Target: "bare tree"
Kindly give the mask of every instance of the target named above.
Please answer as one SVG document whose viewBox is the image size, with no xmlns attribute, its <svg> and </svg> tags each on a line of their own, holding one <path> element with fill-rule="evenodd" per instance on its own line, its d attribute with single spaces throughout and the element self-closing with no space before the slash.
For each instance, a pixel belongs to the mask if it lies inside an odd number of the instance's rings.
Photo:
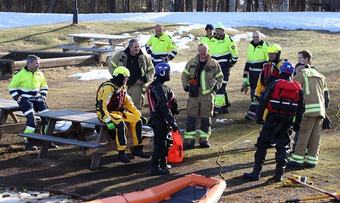
<svg viewBox="0 0 340 203">
<path fill-rule="evenodd" d="M 229 11 L 231 12 L 235 12 L 237 7 L 236 6 L 236 0 L 229 0 Z"/>
<path fill-rule="evenodd" d="M 197 2 L 197 6 L 196 11 L 203 11 L 204 5 L 204 0 L 197 0 L 196 4 Z"/>
<path fill-rule="evenodd" d="M 288 12 L 289 10 L 289 0 L 279 0 L 278 3 L 278 8 L 279 8 L 278 10 L 282 12 Z"/>
<path fill-rule="evenodd" d="M 189 12 L 192 12 L 193 10 L 193 0 L 185 0 L 185 5 L 186 9 L 185 10 Z"/>
</svg>

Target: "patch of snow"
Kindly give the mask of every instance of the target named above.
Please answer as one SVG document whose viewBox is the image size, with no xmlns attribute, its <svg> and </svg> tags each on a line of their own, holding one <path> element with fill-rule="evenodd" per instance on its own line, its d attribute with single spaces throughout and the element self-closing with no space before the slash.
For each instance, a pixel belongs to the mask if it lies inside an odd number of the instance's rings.
<svg viewBox="0 0 340 203">
<path fill-rule="evenodd" d="M 33 192 L 31 191 L 23 192 L 7 191 L 1 192 L 0 190 L 0 203 L 24 203 L 28 202 L 41 203 L 65 203 L 76 202 L 73 200 L 69 200 L 66 196 L 60 195 L 51 195 L 50 193 L 46 192 Z"/>
<path fill-rule="evenodd" d="M 227 26 L 225 27 L 242 27 L 247 26 L 285 29 L 292 30 L 300 29 L 315 30 L 326 30 L 334 32 L 340 32 L 340 12 L 183 12 L 164 12 L 162 13 L 122 13 L 88 14 L 80 14 L 79 17 L 80 22 L 94 22 L 99 21 L 122 22 L 126 21 L 131 22 L 146 22 L 180 24 L 205 24 L 216 22 L 221 22 Z M 37 25 L 72 22 L 72 14 L 57 14 L 35 13 L 0 12 L 0 29 Z"/>
<path fill-rule="evenodd" d="M 111 75 L 107 69 L 101 69 L 97 70 L 92 70 L 89 72 L 81 73 L 77 73 L 70 76 L 70 77 L 74 77 L 79 79 L 80 80 L 88 81 L 89 80 L 98 80 L 103 79 L 107 80 L 111 78 Z"/>
</svg>

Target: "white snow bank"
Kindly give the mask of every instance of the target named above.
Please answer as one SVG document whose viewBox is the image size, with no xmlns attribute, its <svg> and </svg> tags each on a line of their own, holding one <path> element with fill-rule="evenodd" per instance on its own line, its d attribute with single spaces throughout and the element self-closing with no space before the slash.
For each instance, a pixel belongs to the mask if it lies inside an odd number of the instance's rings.
<svg viewBox="0 0 340 203">
<path fill-rule="evenodd" d="M 75 202 L 70 200 L 65 196 L 59 195 L 51 195 L 47 192 L 34 192 L 30 191 L 24 192 L 17 192 L 9 191 L 1 192 L 0 190 L 0 203 L 24 203 L 28 202 L 41 203 L 68 203 Z"/>
<path fill-rule="evenodd" d="M 297 29 L 320 30 L 326 30 L 334 32 L 340 32 L 340 12 L 259 12 L 255 13 L 239 12 L 187 12 L 183 13 L 179 12 L 165 12 L 163 13 L 134 13 L 88 14 L 80 14 L 79 17 L 80 22 L 99 21 L 103 21 L 120 22 L 124 21 L 137 22 L 173 23 L 196 24 L 204 24 L 221 22 L 227 26 L 225 27 L 241 27 L 248 26 L 285 29 L 293 30 Z M 46 24 L 51 24 L 67 22 L 72 22 L 72 14 L 48 14 L 26 13 L 0 12 L 0 28 L 8 28 Z"/>
<path fill-rule="evenodd" d="M 78 73 L 68 76 L 70 77 L 74 77 L 84 81 L 95 80 L 107 80 L 111 78 L 111 76 L 108 70 L 106 69 L 96 69 L 88 72 L 82 73 Z M 187 62 L 180 62 L 178 63 L 170 61 L 169 63 L 171 67 L 171 71 L 174 72 L 182 72 Z M 62 125 L 66 125 L 67 126 L 66 124 L 59 124 L 62 126 Z M 62 128 L 63 130 L 63 127 L 61 127 Z"/>
</svg>

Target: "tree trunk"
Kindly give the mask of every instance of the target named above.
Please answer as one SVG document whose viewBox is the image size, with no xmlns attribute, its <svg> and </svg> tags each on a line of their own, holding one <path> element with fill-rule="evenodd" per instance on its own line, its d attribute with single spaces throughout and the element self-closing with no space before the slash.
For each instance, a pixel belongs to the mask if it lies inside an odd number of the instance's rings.
<svg viewBox="0 0 340 203">
<path fill-rule="evenodd" d="M 204 0 L 197 0 L 196 4 L 197 2 L 197 6 L 196 11 L 202 12 L 203 10 L 204 4 Z"/>
<path fill-rule="evenodd" d="M 280 0 L 279 5 L 279 11 L 284 12 L 288 12 L 289 10 L 289 0 Z"/>
<path fill-rule="evenodd" d="M 236 6 L 236 0 L 229 0 L 229 11 L 231 12 L 235 12 L 237 7 Z"/>
<path fill-rule="evenodd" d="M 251 12 L 252 10 L 252 0 L 247 0 L 246 3 L 246 10 L 247 12 Z"/>
<path fill-rule="evenodd" d="M 192 12 L 193 10 L 193 0 L 186 0 L 185 3 L 186 3 L 185 8 L 186 6 L 186 11 L 188 12 Z"/>
<path fill-rule="evenodd" d="M 184 12 L 184 4 L 183 0 L 175 0 L 174 11 L 177 12 Z"/>
</svg>

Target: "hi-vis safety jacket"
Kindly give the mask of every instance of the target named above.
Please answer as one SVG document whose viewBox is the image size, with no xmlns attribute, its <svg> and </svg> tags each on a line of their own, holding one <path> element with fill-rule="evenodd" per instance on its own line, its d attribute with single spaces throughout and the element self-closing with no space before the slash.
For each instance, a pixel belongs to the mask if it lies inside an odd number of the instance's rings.
<svg viewBox="0 0 340 203">
<path fill-rule="evenodd" d="M 200 38 L 200 43 L 202 43 L 207 44 L 209 49 L 209 53 L 211 53 L 211 49 L 212 51 L 215 45 L 216 45 L 218 41 L 215 37 L 216 36 L 209 37 L 206 35 Z"/>
<path fill-rule="evenodd" d="M 28 98 L 41 96 L 46 97 L 48 90 L 48 86 L 45 78 L 42 72 L 38 70 L 34 72 L 29 71 L 26 66 L 24 68 L 14 75 L 9 85 L 9 92 L 13 98 L 15 100 L 16 100 L 20 97 Z"/>
<path fill-rule="evenodd" d="M 147 57 L 141 50 L 138 57 L 138 67 L 135 68 L 140 68 L 142 77 L 146 77 L 146 81 L 151 81 L 154 75 L 154 67 L 149 57 Z M 118 66 L 122 66 L 126 67 L 128 58 L 126 51 L 130 51 L 128 47 L 127 50 L 120 51 L 111 58 L 109 63 L 108 65 L 108 69 L 111 75 L 113 74 L 114 69 L 118 67 Z"/>
<path fill-rule="evenodd" d="M 223 39 L 219 39 L 215 37 L 217 41 L 213 44 L 211 49 L 210 52 L 212 58 L 216 60 L 217 60 L 218 63 L 226 62 L 231 64 L 229 65 L 232 65 L 236 63 L 238 59 L 239 54 L 237 49 L 236 44 L 228 35 L 225 35 Z"/>
<path fill-rule="evenodd" d="M 268 45 L 268 44 L 262 40 L 257 44 L 255 44 L 252 40 L 248 46 L 247 51 L 247 61 L 244 70 L 244 72 L 248 72 L 251 71 L 260 73 L 262 71 L 263 65 L 263 64 L 269 60 L 268 51 L 267 53 Z"/>
<path fill-rule="evenodd" d="M 223 74 L 219 65 L 216 60 L 212 59 L 209 54 L 207 61 L 207 62 L 203 68 L 198 80 L 200 82 L 200 86 L 201 94 L 205 94 L 212 93 L 215 86 L 215 89 L 219 89 L 222 83 L 223 78 Z M 184 70 L 183 70 L 181 79 L 183 88 L 184 89 L 188 86 L 191 79 L 197 79 L 196 73 L 199 63 L 199 57 L 197 54 L 197 56 L 191 59 L 186 65 Z"/>
<path fill-rule="evenodd" d="M 129 95 L 128 96 L 124 87 L 118 87 L 111 81 L 107 81 L 102 83 L 99 88 L 97 92 L 96 99 L 96 109 L 99 120 L 105 123 L 113 122 L 116 124 L 122 121 L 124 115 L 123 113 L 125 110 L 137 116 L 141 117 L 141 113 L 134 105 Z"/>
<path fill-rule="evenodd" d="M 324 119 L 326 115 L 326 108 L 329 102 L 328 90 L 325 76 L 318 72 L 313 66 L 309 68 L 305 68 L 298 72 L 294 79 L 295 80 L 301 83 L 304 91 L 305 101 L 305 116 L 313 117 L 317 117 L 322 116 Z"/>
<path fill-rule="evenodd" d="M 151 50 L 151 57 L 154 62 L 160 62 L 164 61 L 162 59 L 163 57 L 167 57 L 171 60 L 177 55 L 176 46 L 172 39 L 169 35 L 165 34 L 163 34 L 159 37 L 156 36 L 158 35 L 154 35 L 150 37 L 145 46 L 147 53 L 150 53 Z"/>
</svg>

